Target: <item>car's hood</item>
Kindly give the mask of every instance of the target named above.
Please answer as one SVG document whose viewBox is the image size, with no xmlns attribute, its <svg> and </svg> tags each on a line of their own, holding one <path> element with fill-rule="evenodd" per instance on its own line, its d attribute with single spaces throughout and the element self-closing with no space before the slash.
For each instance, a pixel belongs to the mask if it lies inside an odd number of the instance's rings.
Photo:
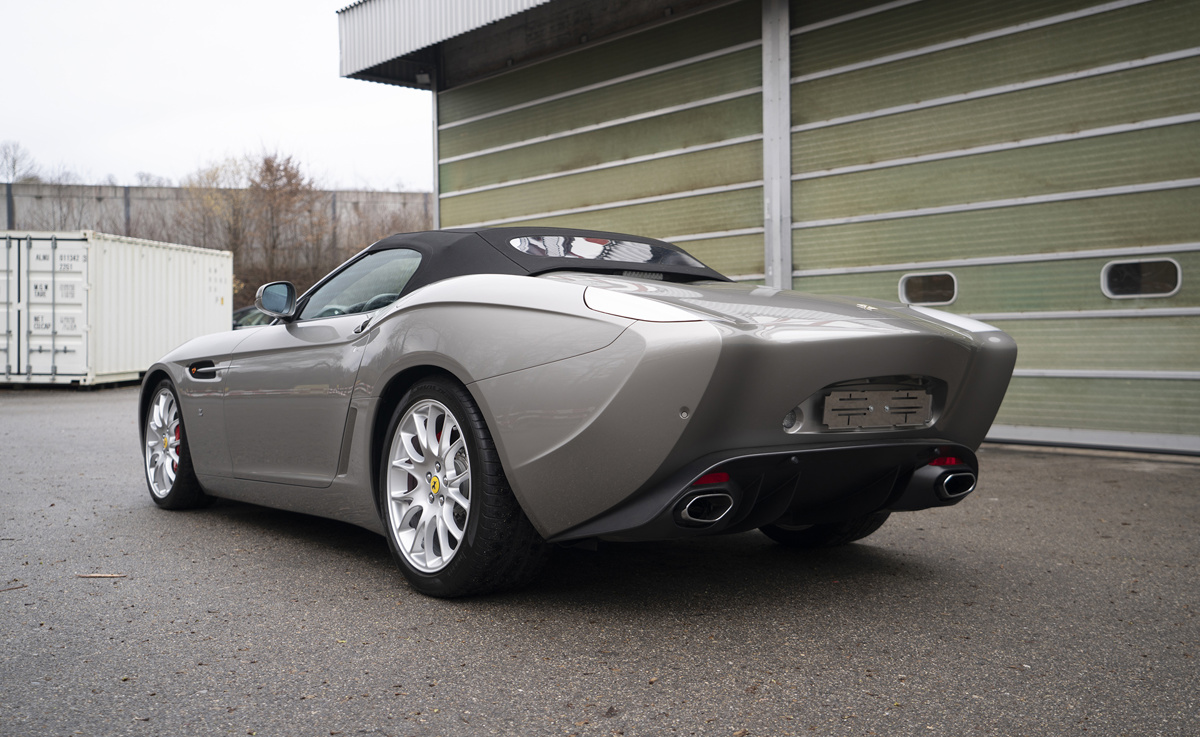
<svg viewBox="0 0 1200 737">
<path fill-rule="evenodd" d="M 923 331 L 932 328 L 940 333 L 949 328 L 958 333 L 977 333 L 995 329 L 980 322 L 930 309 L 871 299 L 809 294 L 748 284 L 721 282 L 705 282 L 682 284 L 661 282 L 647 279 L 560 272 L 540 278 L 563 280 L 587 287 L 619 292 L 670 304 L 694 313 L 699 317 L 749 328 L 776 327 L 890 331 L 899 329 Z"/>
</svg>

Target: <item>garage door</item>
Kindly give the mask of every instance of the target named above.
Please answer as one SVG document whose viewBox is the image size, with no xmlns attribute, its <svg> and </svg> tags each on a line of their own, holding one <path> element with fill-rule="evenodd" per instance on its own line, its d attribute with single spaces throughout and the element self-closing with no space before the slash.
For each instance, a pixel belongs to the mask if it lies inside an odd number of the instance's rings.
<svg viewBox="0 0 1200 737">
<path fill-rule="evenodd" d="M 886 3 L 796 2 L 791 4 L 792 48 L 793 259 L 795 288 L 817 292 L 858 294 L 932 305 L 992 322 L 1018 339 L 1018 369 L 991 438 L 1200 452 L 1200 84 L 1200 3 L 1190 0 L 1047 1 L 907 0 Z"/>
</svg>

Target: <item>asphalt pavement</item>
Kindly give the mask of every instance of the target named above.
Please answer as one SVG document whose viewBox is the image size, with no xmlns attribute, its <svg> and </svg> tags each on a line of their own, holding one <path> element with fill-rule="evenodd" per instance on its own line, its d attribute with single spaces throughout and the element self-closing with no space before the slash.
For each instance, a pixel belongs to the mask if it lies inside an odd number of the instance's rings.
<svg viewBox="0 0 1200 737">
<path fill-rule="evenodd" d="M 170 512 L 154 507 L 142 476 L 134 388 L 93 391 L 0 391 L 0 735 L 731 735 L 1200 735 L 1200 570 L 1200 458 L 984 445 L 980 488 L 958 507 L 897 515 L 862 543 L 820 552 L 790 552 L 757 533 L 704 540 L 561 550 L 536 585 L 514 593 L 451 602 L 426 598 L 407 588 L 381 537 L 350 525 L 228 501 L 200 511 Z"/>
</svg>

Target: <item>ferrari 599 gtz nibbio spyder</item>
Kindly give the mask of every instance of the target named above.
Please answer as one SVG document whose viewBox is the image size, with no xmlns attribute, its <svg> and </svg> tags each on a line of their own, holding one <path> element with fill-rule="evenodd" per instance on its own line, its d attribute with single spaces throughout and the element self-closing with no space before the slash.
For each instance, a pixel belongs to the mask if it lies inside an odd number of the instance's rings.
<svg viewBox="0 0 1200 737">
<path fill-rule="evenodd" d="M 818 548 L 869 536 L 893 513 L 956 504 L 976 488 L 977 450 L 1000 406 L 1013 370 L 1017 346 L 1007 334 L 980 322 L 918 306 L 801 293 L 733 282 L 670 243 L 622 234 L 541 226 L 401 234 L 385 238 L 356 255 L 300 297 L 286 281 L 264 285 L 255 302 L 273 323 L 194 339 L 165 356 L 145 373 L 139 408 L 146 476 L 153 501 L 164 508 L 193 507 L 221 497 L 342 520 L 384 535 L 408 582 L 424 594 L 452 597 L 517 586 L 534 576 L 554 543 L 595 540 L 641 541 L 760 530 L 783 545 Z"/>
</svg>

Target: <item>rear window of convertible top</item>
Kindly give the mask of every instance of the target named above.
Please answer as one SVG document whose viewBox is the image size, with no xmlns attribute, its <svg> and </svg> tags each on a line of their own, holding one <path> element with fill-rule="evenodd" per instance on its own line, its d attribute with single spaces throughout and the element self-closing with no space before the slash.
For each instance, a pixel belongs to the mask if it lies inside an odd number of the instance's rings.
<svg viewBox="0 0 1200 737">
<path fill-rule="evenodd" d="M 573 258 L 602 261 L 699 267 L 703 269 L 703 264 L 686 253 L 656 245 L 633 241 L 563 236 L 524 236 L 510 239 L 509 244 L 517 250 L 530 255 L 559 258 Z"/>
</svg>

